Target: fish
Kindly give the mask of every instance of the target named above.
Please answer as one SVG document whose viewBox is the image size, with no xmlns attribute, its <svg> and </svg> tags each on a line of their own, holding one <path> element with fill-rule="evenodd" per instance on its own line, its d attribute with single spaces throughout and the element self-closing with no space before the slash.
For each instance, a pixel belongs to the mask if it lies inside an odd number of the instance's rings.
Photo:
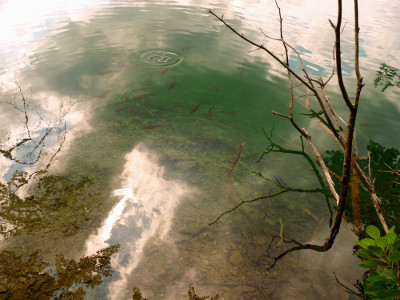
<svg viewBox="0 0 400 300">
<path fill-rule="evenodd" d="M 161 70 L 160 75 L 162 75 L 166 73 L 170 68 L 171 67 L 167 67 L 162 71 Z"/>
<path fill-rule="evenodd" d="M 199 61 L 191 63 L 195 65 L 200 64 L 204 64 L 208 62 L 206 61 Z"/>
<path fill-rule="evenodd" d="M 209 119 L 213 118 L 212 117 L 212 109 L 215 107 L 211 107 L 208 111 L 208 113 L 207 114 Z"/>
<path fill-rule="evenodd" d="M 189 50 L 195 48 L 191 46 L 186 47 L 180 48 L 180 50 Z"/>
<path fill-rule="evenodd" d="M 138 100 L 146 98 L 152 96 L 154 96 L 154 94 L 147 94 L 141 95 L 131 98 L 130 99 L 131 94 L 136 93 L 134 92 L 145 91 L 150 89 L 152 88 L 143 88 L 139 89 L 135 89 L 129 92 L 126 92 L 124 95 L 126 101 L 134 100 Z"/>
<path fill-rule="evenodd" d="M 111 91 L 112 90 L 108 90 L 106 91 L 101 94 L 97 96 L 95 97 L 97 98 L 101 98 L 99 99 L 106 97 Z"/>
<path fill-rule="evenodd" d="M 135 101 L 131 106 L 129 112 L 131 114 L 134 112 L 136 105 Z"/>
<path fill-rule="evenodd" d="M 110 71 L 106 71 L 99 73 L 99 76 L 106 75 L 107 74 L 119 72 L 116 70 L 108 70 Z"/>
<path fill-rule="evenodd" d="M 154 94 L 143 94 L 145 95 L 140 95 L 135 97 L 129 100 L 139 100 L 154 96 Z"/>
<path fill-rule="evenodd" d="M 238 116 L 234 113 L 229 111 L 222 110 L 221 112 L 225 113 L 233 117 L 237 117 Z"/>
<path fill-rule="evenodd" d="M 153 88 L 148 88 L 144 87 L 146 88 L 137 88 L 133 89 L 128 93 L 132 93 L 146 91 L 150 90 Z"/>
<path fill-rule="evenodd" d="M 145 126 L 144 129 L 149 130 L 160 129 L 168 127 L 167 125 L 155 124 L 153 125 Z"/>
<path fill-rule="evenodd" d="M 136 70 L 139 66 L 138 62 L 137 64 L 134 65 L 133 70 Z"/>
<path fill-rule="evenodd" d="M 112 118 L 112 120 L 113 120 L 120 124 L 123 124 L 121 121 L 115 118 Z"/>
<path fill-rule="evenodd" d="M 366 123 L 359 123 L 358 125 L 362 127 L 372 127 L 370 124 Z"/>
<path fill-rule="evenodd" d="M 169 87 L 169 89 L 172 89 L 174 86 L 176 82 L 176 80 L 174 80 Z"/>
<path fill-rule="evenodd" d="M 240 75 L 244 73 L 244 68 L 242 66 L 240 73 Z"/>
<path fill-rule="evenodd" d="M 123 64 L 121 65 L 113 65 L 109 66 L 112 68 L 110 69 L 116 70 L 126 68 L 130 65 L 126 64 Z"/>
<path fill-rule="evenodd" d="M 167 108 L 170 110 L 184 108 L 185 106 L 186 105 L 183 104 L 174 106 Z"/>
<path fill-rule="evenodd" d="M 217 91 L 220 91 L 218 90 L 220 89 L 213 84 L 209 84 Z"/>
<path fill-rule="evenodd" d="M 191 111 L 190 110 L 190 114 L 191 114 L 198 110 L 198 108 L 204 103 L 202 102 L 193 107 Z"/>
<path fill-rule="evenodd" d="M 130 106 L 126 107 L 120 108 L 116 110 L 114 111 L 116 112 L 120 112 L 130 109 Z"/>
</svg>

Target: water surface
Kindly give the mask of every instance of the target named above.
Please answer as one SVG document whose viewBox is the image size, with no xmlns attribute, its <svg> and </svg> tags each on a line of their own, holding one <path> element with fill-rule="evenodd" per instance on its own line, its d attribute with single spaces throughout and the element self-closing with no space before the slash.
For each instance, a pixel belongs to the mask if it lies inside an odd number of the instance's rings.
<svg viewBox="0 0 400 300">
<path fill-rule="evenodd" d="M 213 226 L 208 225 L 238 202 L 276 193 L 279 189 L 254 173 L 262 172 L 264 177 L 278 180 L 293 188 L 312 189 L 320 184 L 310 166 L 300 156 L 274 153 L 257 162 L 267 144 L 265 133 L 273 132 L 275 141 L 288 148 L 293 147 L 290 142 L 299 144 L 298 134 L 285 119 L 273 116 L 272 110 L 287 113 L 289 92 L 285 72 L 275 62 L 234 35 L 207 12 L 211 9 L 220 14 L 241 32 L 279 53 L 283 51 L 259 32 L 259 27 L 273 36 L 278 36 L 277 10 L 273 2 L 267 1 L 201 1 L 94 1 L 36 1 L 28 6 L 24 1 L 3 1 L 0 7 L 0 54 L 2 147 L 7 150 L 29 134 L 33 140 L 12 155 L 24 158 L 18 161 L 3 156 L 1 161 L 3 181 L 9 181 L 16 170 L 32 173 L 45 167 L 50 177 L 37 188 L 34 176 L 29 187 L 20 190 L 20 195 L 43 195 L 35 211 L 44 212 L 24 219 L 8 217 L 13 234 L 2 241 L 1 248 L 26 256 L 35 248 L 41 251 L 40 259 L 52 263 L 56 254 L 61 253 L 71 259 L 91 255 L 108 246 L 119 244 L 120 248 L 111 261 L 112 274 L 93 289 L 86 289 L 86 299 L 131 299 L 133 287 L 139 287 L 147 299 L 185 299 L 189 285 L 193 283 L 199 295 L 221 294 L 226 299 L 345 299 L 350 296 L 337 284 L 333 271 L 350 286 L 360 279 L 362 272 L 351 249 L 355 237 L 349 225 L 345 224 L 332 250 L 327 253 L 300 252 L 289 255 L 268 272 L 266 267 L 272 262 L 267 253 L 273 235 L 307 242 L 314 240 L 322 243 L 329 230 L 329 209 L 323 194 L 290 192 L 248 204 L 224 216 Z M 375 75 L 381 61 L 397 67 L 400 47 L 397 33 L 399 5 L 392 1 L 378 7 L 374 1 L 364 1 L 361 5 L 361 62 L 365 85 L 360 110 L 358 140 L 360 152 L 366 153 L 365 145 L 372 139 L 388 147 L 400 148 L 397 130 L 399 123 L 399 91 L 392 89 L 383 94 L 372 86 Z M 281 1 L 286 39 L 301 53 L 311 74 L 325 77 L 332 71 L 333 34 L 328 19 L 335 19 L 335 0 L 320 5 L 315 0 L 303 1 Z M 351 7 L 345 6 L 344 69 L 347 86 L 353 87 Z M 315 119 L 303 119 L 301 125 L 312 129 L 314 140 L 326 151 L 337 147 Z M 330 90 L 334 102 L 339 97 L 334 82 Z M 298 88 L 296 92 L 301 100 L 306 91 Z M 240 145 L 244 145 L 238 161 L 234 164 Z M 283 248 L 279 246 L 271 252 L 278 254 Z M 295 57 L 290 62 L 297 68 Z"/>
</svg>

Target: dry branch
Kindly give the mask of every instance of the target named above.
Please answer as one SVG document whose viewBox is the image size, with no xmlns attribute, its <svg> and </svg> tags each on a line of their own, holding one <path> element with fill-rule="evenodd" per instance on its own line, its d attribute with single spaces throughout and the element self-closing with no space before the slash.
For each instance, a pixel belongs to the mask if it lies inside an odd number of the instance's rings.
<svg viewBox="0 0 400 300">
<path fill-rule="evenodd" d="M 359 178 L 370 194 L 377 214 L 385 231 L 388 232 L 388 226 L 385 219 L 380 200 L 375 191 L 374 180 L 364 174 L 358 163 L 358 154 L 352 152 L 355 146 L 355 126 L 361 92 L 364 85 L 359 66 L 359 25 L 358 0 L 354 0 L 354 19 L 355 23 L 354 34 L 354 44 L 355 48 L 354 61 L 356 80 L 356 87 L 353 100 L 351 100 L 343 80 L 341 51 L 342 17 L 343 9 L 342 0 L 337 0 L 338 10 L 336 25 L 330 19 L 329 21 L 335 33 L 334 60 L 334 67 L 328 79 L 324 81 L 321 77 L 314 79 L 307 72 L 300 54 L 296 49 L 286 42 L 283 36 L 283 20 L 280 7 L 275 0 L 278 11 L 280 26 L 280 39 L 272 38 L 261 30 L 265 37 L 281 42 L 284 49 L 284 59 L 281 59 L 265 46 L 258 44 L 241 34 L 223 19 L 210 10 L 209 12 L 240 38 L 252 45 L 265 52 L 286 69 L 288 77 L 290 94 L 289 113 L 285 114 L 272 111 L 276 115 L 288 119 L 296 130 L 307 140 L 323 172 L 330 191 L 337 204 L 337 210 L 329 236 L 323 245 L 302 244 L 294 240 L 284 242 L 297 244 L 296 246 L 289 248 L 275 258 L 270 268 L 281 258 L 293 251 L 305 249 L 310 249 L 322 252 L 330 249 L 339 231 L 342 219 L 349 186 L 351 183 L 354 196 L 357 192 L 356 188 Z M 298 80 L 315 97 L 322 113 L 321 117 L 314 114 L 328 129 L 333 135 L 344 155 L 344 159 L 342 171 L 340 178 L 340 192 L 336 191 L 330 172 L 325 163 L 323 158 L 306 129 L 299 126 L 294 117 L 293 108 L 295 103 L 293 79 Z M 332 104 L 326 90 L 326 86 L 334 76 L 336 75 L 342 98 L 348 109 L 347 122 L 338 114 Z M 302 67 L 302 73 L 294 72 L 289 63 L 289 50 L 294 52 Z M 214 223 L 225 214 L 237 208 L 242 204 L 272 197 L 288 191 L 287 186 L 280 186 L 284 188 L 281 192 L 269 196 L 256 198 L 252 200 L 243 201 L 230 210 L 221 215 Z M 359 227 L 361 223 L 361 216 L 356 216 L 357 221 L 355 225 Z M 306 109 L 310 110 L 307 97 Z M 350 171 L 352 171 L 352 181 L 350 181 Z M 357 198 L 354 204 L 359 205 Z M 360 209 L 355 207 L 356 212 Z"/>
</svg>

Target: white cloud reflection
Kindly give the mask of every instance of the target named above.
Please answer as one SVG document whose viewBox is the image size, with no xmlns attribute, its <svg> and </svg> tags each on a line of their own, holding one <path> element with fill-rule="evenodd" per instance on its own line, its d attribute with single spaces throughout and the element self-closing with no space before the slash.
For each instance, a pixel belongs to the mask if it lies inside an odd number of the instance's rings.
<svg viewBox="0 0 400 300">
<path fill-rule="evenodd" d="M 143 145 L 139 144 L 129 153 L 125 156 L 126 162 L 124 169 L 120 177 L 121 187 L 113 191 L 113 195 L 119 199 L 110 212 L 97 232 L 89 237 L 86 243 L 86 255 L 90 255 L 103 248 L 116 243 L 121 245 L 120 251 L 112 258 L 111 265 L 116 272 L 114 276 L 116 280 L 110 283 L 108 299 L 123 299 L 128 289 L 129 278 L 142 259 L 144 248 L 149 240 L 156 238 L 164 241 L 170 229 L 175 210 L 181 199 L 188 191 L 188 187 L 183 183 L 176 180 L 168 180 L 164 178 L 164 168 L 157 163 L 158 157 Z"/>
<path fill-rule="evenodd" d="M 8 181 L 16 170 L 23 171 L 30 173 L 45 168 L 51 162 L 53 163 L 52 157 L 59 156 L 65 154 L 72 141 L 81 133 L 86 132 L 90 129 L 90 125 L 86 122 L 88 114 L 83 109 L 77 101 L 67 96 L 60 96 L 54 93 L 48 92 L 41 92 L 33 94 L 29 93 L 29 89 L 24 90 L 26 102 L 26 109 L 24 113 L 24 103 L 21 98 L 17 89 L 15 87 L 3 92 L 3 101 L 0 106 L 0 140 L 3 150 L 11 149 L 25 138 L 30 138 L 31 140 L 14 149 L 11 153 L 15 159 L 10 159 L 4 156 L 0 156 L 0 178 Z"/>
</svg>

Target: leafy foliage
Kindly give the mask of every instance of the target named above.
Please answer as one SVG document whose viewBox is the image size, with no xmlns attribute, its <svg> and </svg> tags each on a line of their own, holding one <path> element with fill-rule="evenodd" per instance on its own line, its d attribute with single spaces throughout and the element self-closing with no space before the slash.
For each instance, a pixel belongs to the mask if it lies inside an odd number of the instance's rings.
<svg viewBox="0 0 400 300">
<path fill-rule="evenodd" d="M 38 251 L 31 253 L 28 258 L 24 258 L 14 252 L 6 250 L 0 252 L 0 299 L 62 299 L 84 299 L 86 293 L 83 287 L 92 288 L 100 284 L 104 278 L 112 275 L 110 263 L 112 255 L 118 251 L 119 245 L 114 245 L 99 251 L 95 255 L 81 257 L 79 261 L 71 259 L 67 259 L 61 254 L 57 255 L 55 265 L 51 265 L 40 260 L 41 253 Z"/>
<path fill-rule="evenodd" d="M 386 63 L 382 63 L 378 71 L 377 72 L 377 76 L 375 80 L 374 81 L 375 87 L 382 86 L 382 87 L 381 91 L 384 92 L 387 88 L 391 86 L 395 86 L 400 87 L 400 74 L 398 73 L 398 69 L 385 64 Z"/>
<path fill-rule="evenodd" d="M 371 270 L 376 270 L 376 272 L 372 273 L 365 281 L 364 293 L 371 299 L 391 299 L 400 297 L 400 280 L 399 276 L 400 246 L 400 237 L 394 231 L 395 227 L 393 226 L 385 236 L 381 236 L 380 230 L 374 225 L 367 226 L 366 231 L 369 237 L 363 239 L 354 243 L 362 249 L 357 250 L 357 255 L 365 261 L 360 266 Z"/>
<path fill-rule="evenodd" d="M 220 299 L 220 298 L 219 294 L 218 294 L 214 296 L 198 296 L 196 293 L 194 288 L 192 284 L 190 284 L 188 291 L 188 300 L 216 300 Z M 148 298 L 144 298 L 141 293 L 140 289 L 136 287 L 134 287 L 133 290 L 133 300 L 145 300 Z"/>
<path fill-rule="evenodd" d="M 16 180 L 20 182 L 26 179 L 25 174 L 17 171 L 12 180 L 6 184 L 0 182 L 0 226 L 0 235 L 6 238 L 18 234 L 26 232 L 33 232 L 44 229 L 49 230 L 61 230 L 65 236 L 70 236 L 75 234 L 83 224 L 87 224 L 90 218 L 96 214 L 99 209 L 98 193 L 95 188 L 92 180 L 87 177 L 82 177 L 78 181 L 74 181 L 62 176 L 48 175 L 40 178 L 36 185 L 31 189 L 32 195 L 22 198 L 12 191 Z"/>
</svg>

